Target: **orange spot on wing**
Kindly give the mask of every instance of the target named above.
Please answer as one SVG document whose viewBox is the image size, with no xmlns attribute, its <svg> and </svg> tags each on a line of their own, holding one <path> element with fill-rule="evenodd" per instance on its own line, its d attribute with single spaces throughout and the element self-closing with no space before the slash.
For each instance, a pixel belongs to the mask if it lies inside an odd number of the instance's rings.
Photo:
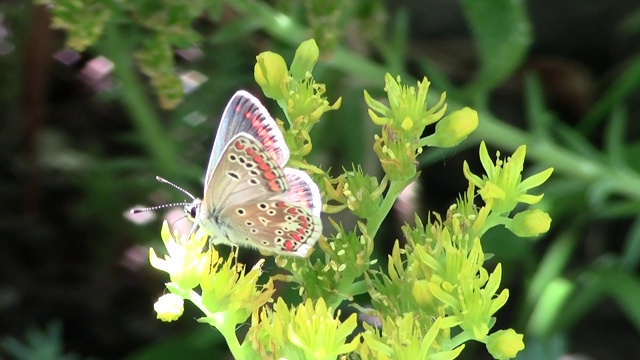
<svg viewBox="0 0 640 360">
<path fill-rule="evenodd" d="M 283 245 L 285 249 L 285 250 L 290 251 L 294 250 L 295 246 L 295 243 L 293 241 L 289 240 L 286 240 Z"/>
</svg>

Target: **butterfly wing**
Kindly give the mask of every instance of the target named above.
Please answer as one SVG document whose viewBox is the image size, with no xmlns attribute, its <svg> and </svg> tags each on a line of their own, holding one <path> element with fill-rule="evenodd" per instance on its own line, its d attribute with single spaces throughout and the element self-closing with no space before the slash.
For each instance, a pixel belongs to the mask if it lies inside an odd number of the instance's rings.
<svg viewBox="0 0 640 360">
<path fill-rule="evenodd" d="M 221 214 L 221 218 L 225 222 L 228 238 L 237 245 L 256 248 L 272 253 L 305 257 L 322 234 L 322 224 L 320 218 L 310 212 L 310 210 L 298 204 L 276 199 L 234 205 L 225 209 Z"/>
<path fill-rule="evenodd" d="M 260 142 L 272 158 L 276 161 L 278 165 L 283 166 L 287 163 L 290 155 L 283 136 L 278 126 L 275 121 L 261 103 L 253 96 L 245 91 L 237 91 L 229 102 L 226 107 L 217 131 L 216 139 L 214 143 L 206 174 L 205 189 L 209 187 L 208 181 L 221 157 L 224 150 L 230 140 L 240 133 L 244 133 Z"/>
<path fill-rule="evenodd" d="M 287 181 L 284 169 L 275 162 L 260 143 L 245 133 L 240 133 L 231 139 L 221 154 L 220 160 L 210 174 L 202 201 L 203 214 L 201 216 L 217 215 L 224 209 L 232 205 L 245 203 L 260 199 L 266 199 L 285 194 L 290 188 Z"/>
<path fill-rule="evenodd" d="M 289 186 L 289 190 L 268 200 L 232 206 L 224 211 L 221 215 L 229 224 L 228 228 L 237 230 L 230 235 L 238 245 L 252 247 L 273 253 L 306 257 L 310 250 L 322 235 L 322 223 L 320 217 L 321 208 L 322 204 L 318 187 L 307 174 L 300 170 L 289 168 L 283 168 Z"/>
<path fill-rule="evenodd" d="M 317 217 L 320 216 L 322 205 L 320 194 L 318 187 L 313 181 L 310 176 L 303 171 L 291 168 L 284 168 L 284 172 L 290 189 L 279 198 L 291 203 L 296 203 L 310 210 L 311 213 Z"/>
</svg>

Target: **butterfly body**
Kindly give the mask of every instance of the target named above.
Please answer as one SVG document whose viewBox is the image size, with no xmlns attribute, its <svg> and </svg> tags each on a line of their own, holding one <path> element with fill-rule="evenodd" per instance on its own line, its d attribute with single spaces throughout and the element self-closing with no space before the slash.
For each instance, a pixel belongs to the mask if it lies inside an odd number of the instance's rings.
<svg viewBox="0 0 640 360">
<path fill-rule="evenodd" d="M 187 215 L 210 235 L 213 242 L 259 249 L 270 253 L 300 256 L 306 256 L 321 235 L 322 225 L 320 218 L 321 202 L 318 186 L 302 171 L 284 166 L 289 158 L 289 150 L 277 125 L 257 99 L 246 92 L 240 90 L 232 98 L 226 108 L 219 126 L 205 178 L 204 196 L 185 207 Z"/>
</svg>

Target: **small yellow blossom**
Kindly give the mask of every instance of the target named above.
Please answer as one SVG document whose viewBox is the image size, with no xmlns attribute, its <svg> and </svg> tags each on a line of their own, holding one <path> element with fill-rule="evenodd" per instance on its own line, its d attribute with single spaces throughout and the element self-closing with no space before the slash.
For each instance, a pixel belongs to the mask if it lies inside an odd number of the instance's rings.
<svg viewBox="0 0 640 360">
<path fill-rule="evenodd" d="M 422 145 L 431 146 L 446 148 L 455 146 L 467 138 L 469 134 L 476 130 L 478 123 L 478 115 L 476 111 L 466 107 L 460 110 L 455 111 L 445 117 L 436 124 L 435 133 L 429 136 L 423 140 Z"/>
<path fill-rule="evenodd" d="M 517 333 L 512 329 L 498 331 L 490 335 L 487 340 L 487 349 L 492 356 L 497 360 L 510 359 L 516 357 L 517 353 L 525 348 L 523 340 L 523 335 Z"/>
<path fill-rule="evenodd" d="M 495 164 L 489 156 L 485 143 L 483 141 L 480 146 L 480 159 L 486 174 L 481 177 L 471 173 L 468 165 L 466 161 L 464 162 L 463 171 L 467 179 L 474 185 L 479 188 L 478 192 L 487 203 L 492 198 L 492 211 L 497 214 L 507 214 L 513 210 L 518 203 L 534 204 L 538 202 L 542 199 L 542 195 L 535 195 L 527 194 L 527 191 L 544 183 L 549 177 L 553 171 L 553 168 L 549 168 L 522 181 L 522 173 L 526 151 L 526 146 L 520 146 L 513 154 L 513 155 L 505 160 L 500 159 L 499 152 Z"/>
<path fill-rule="evenodd" d="M 537 236 L 540 234 L 546 233 L 550 228 L 551 220 L 549 214 L 539 209 L 535 209 L 531 210 L 527 210 L 519 213 L 514 216 L 513 221 L 505 226 L 516 235 L 520 237 L 530 237 Z"/>
<path fill-rule="evenodd" d="M 279 54 L 267 51 L 262 53 L 257 56 L 257 60 L 254 69 L 254 76 L 257 83 L 262 89 L 265 96 L 273 99 L 277 99 L 285 96 L 288 79 L 287 68 L 285 61 Z"/>
<path fill-rule="evenodd" d="M 203 252 L 202 250 L 208 238 L 204 232 L 199 231 L 189 237 L 183 236 L 177 240 L 171 235 L 168 224 L 165 220 L 162 227 L 161 236 L 166 248 L 168 254 L 162 259 L 158 257 L 152 247 L 150 250 L 150 262 L 153 267 L 168 273 L 173 284 L 180 289 L 186 290 L 195 288 L 199 283 L 202 276 L 208 269 L 209 255 Z"/>
<path fill-rule="evenodd" d="M 166 294 L 160 297 L 154 305 L 154 309 L 157 314 L 157 318 L 165 322 L 169 322 L 177 320 L 182 314 L 184 310 L 184 301 L 179 295 L 171 294 Z"/>
<path fill-rule="evenodd" d="M 313 303 L 310 298 L 295 308 L 290 309 L 280 297 L 273 306 L 273 310 L 263 309 L 258 317 L 255 313 L 252 319 L 252 326 L 247 337 L 260 341 L 252 341 L 254 348 L 262 355 L 271 358 L 297 358 L 320 359 L 334 359 L 339 355 L 352 352 L 356 349 L 360 340 L 359 335 L 349 341 L 346 340 L 357 326 L 356 314 L 353 314 L 343 322 L 339 321 L 340 311 L 334 313 L 333 309 L 327 307 L 322 297 Z"/>
</svg>

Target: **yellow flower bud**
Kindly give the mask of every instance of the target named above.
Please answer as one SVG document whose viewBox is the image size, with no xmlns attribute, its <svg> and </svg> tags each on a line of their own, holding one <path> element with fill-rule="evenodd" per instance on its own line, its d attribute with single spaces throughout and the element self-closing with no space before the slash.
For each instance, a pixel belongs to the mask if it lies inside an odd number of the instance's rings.
<svg viewBox="0 0 640 360">
<path fill-rule="evenodd" d="M 290 69 L 291 76 L 297 81 L 305 79 L 307 73 L 311 73 L 318 59 L 319 53 L 318 47 L 314 39 L 309 39 L 300 44 L 295 53 Z"/>
<path fill-rule="evenodd" d="M 462 109 L 454 112 L 445 117 L 436 124 L 435 133 L 427 138 L 426 145 L 445 148 L 455 146 L 467 138 L 469 134 L 477 128 L 478 124 L 478 113 L 470 108 L 466 107 Z"/>
<path fill-rule="evenodd" d="M 525 347 L 523 340 L 523 335 L 517 333 L 512 329 L 498 331 L 490 335 L 487 340 L 487 349 L 494 358 L 499 360 L 504 359 L 510 359 L 515 357 L 519 351 L 523 350 Z"/>
<path fill-rule="evenodd" d="M 257 61 L 254 67 L 254 77 L 256 81 L 260 86 L 267 97 L 277 100 L 285 98 L 285 94 L 282 89 L 286 89 L 286 84 L 288 80 L 288 71 L 287 66 L 283 58 L 279 54 L 267 51 L 259 54 L 257 57 Z"/>
<path fill-rule="evenodd" d="M 530 210 L 524 211 L 515 215 L 511 223 L 506 227 L 516 235 L 520 237 L 530 237 L 537 236 L 548 231 L 550 227 L 551 221 L 549 214 L 539 209 Z"/>
<path fill-rule="evenodd" d="M 429 281 L 424 279 L 416 280 L 412 285 L 411 291 L 418 305 L 422 307 L 432 306 L 434 304 L 435 298 L 431 292 L 429 288 Z"/>
<path fill-rule="evenodd" d="M 154 305 L 154 309 L 157 314 L 157 318 L 165 322 L 169 322 L 177 320 L 182 314 L 184 310 L 184 304 L 183 299 L 179 296 L 171 293 L 161 296 L 158 300 Z"/>
<path fill-rule="evenodd" d="M 401 126 L 404 130 L 409 131 L 413 126 L 413 120 L 409 117 L 407 117 L 402 121 Z"/>
</svg>

